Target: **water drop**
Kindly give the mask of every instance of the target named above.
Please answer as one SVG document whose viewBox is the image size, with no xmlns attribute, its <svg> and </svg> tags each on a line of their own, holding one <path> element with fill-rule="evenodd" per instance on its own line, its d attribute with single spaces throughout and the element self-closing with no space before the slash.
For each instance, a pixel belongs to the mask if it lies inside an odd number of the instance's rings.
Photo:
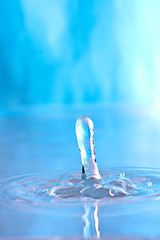
<svg viewBox="0 0 160 240">
<path fill-rule="evenodd" d="M 120 177 L 123 177 L 121 178 L 125 177 L 125 172 L 121 172 L 123 173 L 120 173 Z"/>
<path fill-rule="evenodd" d="M 76 134 L 79 148 L 81 153 L 82 171 L 83 177 L 86 179 L 101 179 L 96 161 L 95 151 L 94 142 L 94 135 L 93 124 L 92 120 L 87 117 L 83 116 L 78 119 L 76 123 Z"/>
<path fill-rule="evenodd" d="M 148 186 L 152 186 L 152 182 L 150 182 L 152 181 L 148 182 Z"/>
<path fill-rule="evenodd" d="M 112 198 L 113 197 L 115 196 L 115 192 L 111 189 L 109 189 L 109 194 Z"/>
</svg>

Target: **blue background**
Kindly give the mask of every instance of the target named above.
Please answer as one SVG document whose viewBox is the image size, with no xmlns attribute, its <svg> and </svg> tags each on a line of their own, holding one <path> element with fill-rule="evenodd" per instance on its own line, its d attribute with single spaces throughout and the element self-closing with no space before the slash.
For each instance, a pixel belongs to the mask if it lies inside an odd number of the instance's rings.
<svg viewBox="0 0 160 240">
<path fill-rule="evenodd" d="M 102 1 L 91 0 L 93 1 L 77 0 L 72 1 L 66 0 L 17 0 L 15 1 L 8 0 L 4 1 L 0 1 L 0 108 L 14 108 L 19 105 L 42 104 L 62 104 L 101 103 L 105 104 L 110 102 L 135 103 L 142 103 L 146 104 L 159 102 L 160 80 L 160 70 L 159 66 L 160 48 L 160 32 L 159 28 L 160 18 L 159 12 L 160 6 L 160 0 L 136 0 L 132 1 L 124 0 Z"/>
</svg>

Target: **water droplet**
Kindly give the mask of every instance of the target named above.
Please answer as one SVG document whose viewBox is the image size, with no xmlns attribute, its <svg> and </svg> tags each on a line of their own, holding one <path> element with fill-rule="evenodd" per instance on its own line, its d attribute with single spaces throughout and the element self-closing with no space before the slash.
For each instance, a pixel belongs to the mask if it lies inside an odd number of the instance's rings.
<svg viewBox="0 0 160 240">
<path fill-rule="evenodd" d="M 115 196 L 115 192 L 111 189 L 109 189 L 109 194 L 112 198 L 113 197 Z"/>
<path fill-rule="evenodd" d="M 125 172 L 121 172 L 123 173 L 120 173 L 120 177 L 125 177 Z"/>
<path fill-rule="evenodd" d="M 152 182 L 150 182 L 152 181 L 148 182 L 148 186 L 152 186 Z"/>
<path fill-rule="evenodd" d="M 101 179 L 96 161 L 95 151 L 94 144 L 94 137 L 93 124 L 92 120 L 87 117 L 82 117 L 78 119 L 76 123 L 76 134 L 79 148 L 81 153 L 82 171 L 83 174 L 85 179 Z"/>
</svg>

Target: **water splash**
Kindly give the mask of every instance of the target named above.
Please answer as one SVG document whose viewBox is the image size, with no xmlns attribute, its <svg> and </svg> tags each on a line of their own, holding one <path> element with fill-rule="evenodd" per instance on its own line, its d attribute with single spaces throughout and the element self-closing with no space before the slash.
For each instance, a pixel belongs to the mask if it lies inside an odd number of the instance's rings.
<svg viewBox="0 0 160 240">
<path fill-rule="evenodd" d="M 105 169 L 101 169 L 101 176 L 103 179 L 103 183 L 99 183 L 99 179 L 90 179 L 86 180 L 81 178 L 81 173 L 72 170 L 68 173 L 58 172 L 55 175 L 47 173 L 18 176 L 6 179 L 0 180 L 0 193 L 1 201 L 12 203 L 24 203 L 28 205 L 38 206 L 51 205 L 55 203 L 68 203 L 70 202 L 81 203 L 97 201 L 101 205 L 119 204 L 136 200 L 153 198 L 157 200 L 160 196 L 160 170 L 156 169 L 138 168 L 109 168 Z M 126 177 L 121 176 L 124 171 L 126 176 Z"/>
<path fill-rule="evenodd" d="M 116 214 L 125 214 L 118 210 L 127 207 L 127 214 L 131 214 L 136 211 L 139 211 L 139 208 L 132 207 L 132 204 L 142 205 L 148 202 L 145 200 L 151 199 L 152 201 L 148 201 L 152 205 L 153 200 L 160 200 L 160 170 L 156 169 L 138 168 L 125 168 L 121 169 L 117 168 L 107 169 L 102 169 L 98 170 L 95 153 L 94 142 L 93 122 L 88 117 L 81 117 L 76 124 L 76 131 L 79 149 L 81 153 L 82 173 L 71 170 L 67 173 L 62 172 L 51 174 L 49 172 L 40 174 L 33 174 L 25 176 L 18 176 L 7 179 L 0 180 L 0 201 L 2 205 L 7 203 L 7 207 L 15 208 L 19 210 L 26 211 L 38 210 L 38 214 L 43 209 L 46 213 L 53 214 L 52 208 L 57 209 L 57 206 L 61 206 L 56 214 L 64 214 L 62 205 L 70 213 L 68 206 L 73 210 L 73 206 L 84 206 L 84 213 L 82 218 L 84 225 L 84 235 L 85 239 L 90 238 L 100 238 L 98 211 L 98 207 L 106 207 L 100 213 L 115 217 Z M 114 209 L 118 209 L 116 213 Z"/>
<path fill-rule="evenodd" d="M 78 119 L 76 123 L 76 133 L 79 149 L 80 149 L 82 166 L 82 179 L 85 179 L 84 180 L 81 184 L 82 186 L 86 184 L 87 188 L 84 188 L 80 191 L 85 195 L 91 196 L 94 198 L 101 199 L 99 198 L 105 197 L 109 195 L 113 197 L 113 196 L 126 195 L 136 188 L 134 184 L 128 179 L 124 177 L 126 173 L 122 172 L 121 175 L 121 179 L 112 181 L 107 185 L 105 184 L 100 175 L 97 164 L 96 159 L 95 153 L 94 138 L 94 128 L 92 120 L 87 117 L 83 116 Z M 90 182 L 86 181 L 90 179 Z M 93 182 L 93 179 L 97 179 L 95 180 Z M 53 195 L 53 191 L 51 194 Z"/>
<path fill-rule="evenodd" d="M 78 119 L 76 123 L 76 132 L 78 144 L 81 153 L 82 171 L 83 177 L 86 179 L 101 179 L 96 161 L 95 151 L 94 146 L 94 135 L 93 124 L 92 120 L 87 117 L 82 117 Z"/>
<path fill-rule="evenodd" d="M 59 176 L 55 175 L 53 176 L 48 174 L 46 178 L 45 175 L 40 176 L 32 175 L 29 177 L 17 177 L 2 181 L 0 184 L 0 194 L 6 197 L 9 201 L 24 202 L 32 204 L 48 204 L 59 201 L 78 201 L 82 202 L 95 200 L 100 202 L 101 200 L 105 204 L 109 204 L 110 200 L 123 199 L 131 200 L 148 197 L 159 196 L 160 190 L 160 175 L 158 170 L 131 169 L 107 169 L 100 174 L 97 165 L 95 153 L 94 138 L 93 124 L 92 120 L 86 117 L 80 117 L 76 123 L 76 132 L 78 144 L 81 153 L 82 173 L 64 173 Z M 158 182 L 154 182 L 156 178 Z"/>
</svg>

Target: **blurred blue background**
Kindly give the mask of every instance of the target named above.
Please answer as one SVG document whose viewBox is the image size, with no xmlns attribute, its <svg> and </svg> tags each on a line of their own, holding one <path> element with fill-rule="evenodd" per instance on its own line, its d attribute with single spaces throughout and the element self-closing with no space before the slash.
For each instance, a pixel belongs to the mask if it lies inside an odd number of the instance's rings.
<svg viewBox="0 0 160 240">
<path fill-rule="evenodd" d="M 14 1 L 10 0 L 0 1 L 0 108 L 13 108 L 18 105 L 43 104 L 76 104 L 95 102 L 104 104 L 112 102 L 133 103 L 150 103 L 159 101 L 160 83 L 160 70 L 159 66 L 160 48 L 160 17 L 159 13 L 160 7 L 160 0 L 137 0 L 131 1 L 125 0 L 101 1 L 91 0 L 93 1 L 77 0 L 72 1 L 66 0 L 18 0 Z"/>
</svg>

